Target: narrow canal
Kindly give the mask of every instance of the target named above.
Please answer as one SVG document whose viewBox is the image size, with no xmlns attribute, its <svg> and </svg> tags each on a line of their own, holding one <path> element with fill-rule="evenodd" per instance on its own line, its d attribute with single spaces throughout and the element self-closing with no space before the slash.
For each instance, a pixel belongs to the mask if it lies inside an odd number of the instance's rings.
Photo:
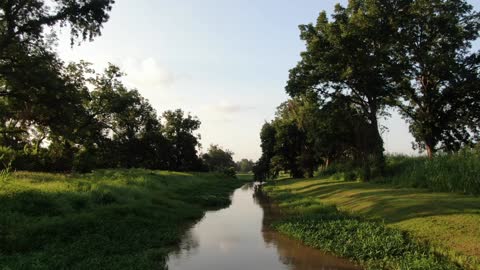
<svg viewBox="0 0 480 270">
<path fill-rule="evenodd" d="M 299 243 L 269 229 L 268 223 L 274 218 L 277 212 L 270 202 L 260 193 L 255 191 L 254 185 L 246 185 L 234 192 L 231 205 L 225 209 L 205 213 L 205 217 L 192 228 L 185 236 L 178 252 L 169 255 L 167 264 L 169 270 L 302 270 L 311 270 L 315 269 L 326 270 L 360 269 L 346 260 L 340 259 Z"/>
</svg>

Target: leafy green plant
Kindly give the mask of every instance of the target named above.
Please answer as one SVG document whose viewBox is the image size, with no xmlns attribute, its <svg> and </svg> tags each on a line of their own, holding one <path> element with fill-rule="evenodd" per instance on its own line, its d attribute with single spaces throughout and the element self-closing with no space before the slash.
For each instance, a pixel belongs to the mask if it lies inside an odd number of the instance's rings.
<svg viewBox="0 0 480 270">
<path fill-rule="evenodd" d="M 0 171 L 0 181 L 3 182 L 7 181 L 10 175 L 12 168 L 12 164 L 15 158 L 15 151 L 9 148 L 0 146 L 0 160 L 2 167 Z"/>
<path fill-rule="evenodd" d="M 362 264 L 368 269 L 460 269 L 457 265 L 431 251 L 428 246 L 418 243 L 407 234 L 399 230 L 386 227 L 381 221 L 373 221 L 345 214 L 332 207 L 327 206 L 316 209 L 315 213 L 293 216 L 275 223 L 273 227 L 280 232 L 300 240 L 307 245 L 351 259 Z"/>
</svg>

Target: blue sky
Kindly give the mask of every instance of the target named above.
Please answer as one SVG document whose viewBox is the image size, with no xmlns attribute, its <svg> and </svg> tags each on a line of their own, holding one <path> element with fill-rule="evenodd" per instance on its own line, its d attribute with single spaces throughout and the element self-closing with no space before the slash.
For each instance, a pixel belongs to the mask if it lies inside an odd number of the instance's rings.
<svg viewBox="0 0 480 270">
<path fill-rule="evenodd" d="M 211 144 L 218 144 L 234 152 L 236 160 L 243 158 L 257 159 L 261 153 L 259 145 L 259 131 L 263 123 L 272 119 L 277 106 L 288 98 L 284 91 L 289 69 L 295 66 L 304 47 L 299 38 L 298 25 L 315 21 L 321 9 L 331 12 L 336 3 L 346 4 L 347 0 L 302 0 L 296 1 L 276 0 L 249 1 L 245 0 L 116 0 L 109 22 L 104 26 L 103 35 L 92 42 L 70 48 L 67 32 L 60 34 L 59 53 L 64 60 L 71 61 L 85 60 L 93 63 L 98 72 L 109 62 L 119 65 L 128 75 L 125 79 L 126 84 L 139 90 L 160 113 L 166 110 L 180 108 L 199 117 L 202 122 L 201 132 L 204 151 Z M 395 112 L 392 118 L 382 121 L 388 129 L 383 135 L 388 152 L 415 154 L 411 147 L 412 138 L 404 121 Z M 470 0 L 476 9 L 480 9 L 480 0 Z"/>
</svg>

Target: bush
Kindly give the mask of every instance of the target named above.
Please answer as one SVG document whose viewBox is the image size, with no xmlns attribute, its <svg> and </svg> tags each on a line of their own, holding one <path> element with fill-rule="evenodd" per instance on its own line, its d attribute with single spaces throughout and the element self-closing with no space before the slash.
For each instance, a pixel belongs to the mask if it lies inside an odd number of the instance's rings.
<svg viewBox="0 0 480 270">
<path fill-rule="evenodd" d="M 13 149 L 6 147 L 0 146 L 0 170 L 4 170 L 5 169 L 9 170 L 11 168 L 12 164 L 15 159 L 16 155 L 16 153 Z"/>
<path fill-rule="evenodd" d="M 225 169 L 222 171 L 222 175 L 223 174 L 228 177 L 232 178 L 236 178 L 236 171 L 234 167 L 230 167 L 230 168 Z"/>
</svg>

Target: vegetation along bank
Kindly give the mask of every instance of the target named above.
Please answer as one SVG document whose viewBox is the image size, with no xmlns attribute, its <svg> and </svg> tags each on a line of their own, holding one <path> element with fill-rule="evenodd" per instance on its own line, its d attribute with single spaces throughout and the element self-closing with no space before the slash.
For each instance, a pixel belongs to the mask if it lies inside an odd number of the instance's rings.
<svg viewBox="0 0 480 270">
<path fill-rule="evenodd" d="M 348 182 L 335 179 L 331 177 L 320 177 L 311 179 L 280 180 L 264 188 L 290 216 L 275 224 L 274 229 L 298 239 L 311 246 L 353 259 L 370 269 L 480 269 L 480 197 L 446 193 L 433 193 L 425 189 L 395 188 L 390 185 L 372 183 Z"/>
<path fill-rule="evenodd" d="M 103 170 L 83 175 L 72 175 L 22 172 L 16 173 L 2 179 L 0 193 L 0 207 L 2 211 L 0 218 L 0 269 L 164 269 L 166 255 L 176 249 L 182 235 L 192 223 L 201 218 L 207 209 L 227 206 L 230 202 L 229 197 L 232 191 L 242 185 L 242 181 L 210 173 L 179 173 L 133 169 L 131 170 Z"/>
</svg>

